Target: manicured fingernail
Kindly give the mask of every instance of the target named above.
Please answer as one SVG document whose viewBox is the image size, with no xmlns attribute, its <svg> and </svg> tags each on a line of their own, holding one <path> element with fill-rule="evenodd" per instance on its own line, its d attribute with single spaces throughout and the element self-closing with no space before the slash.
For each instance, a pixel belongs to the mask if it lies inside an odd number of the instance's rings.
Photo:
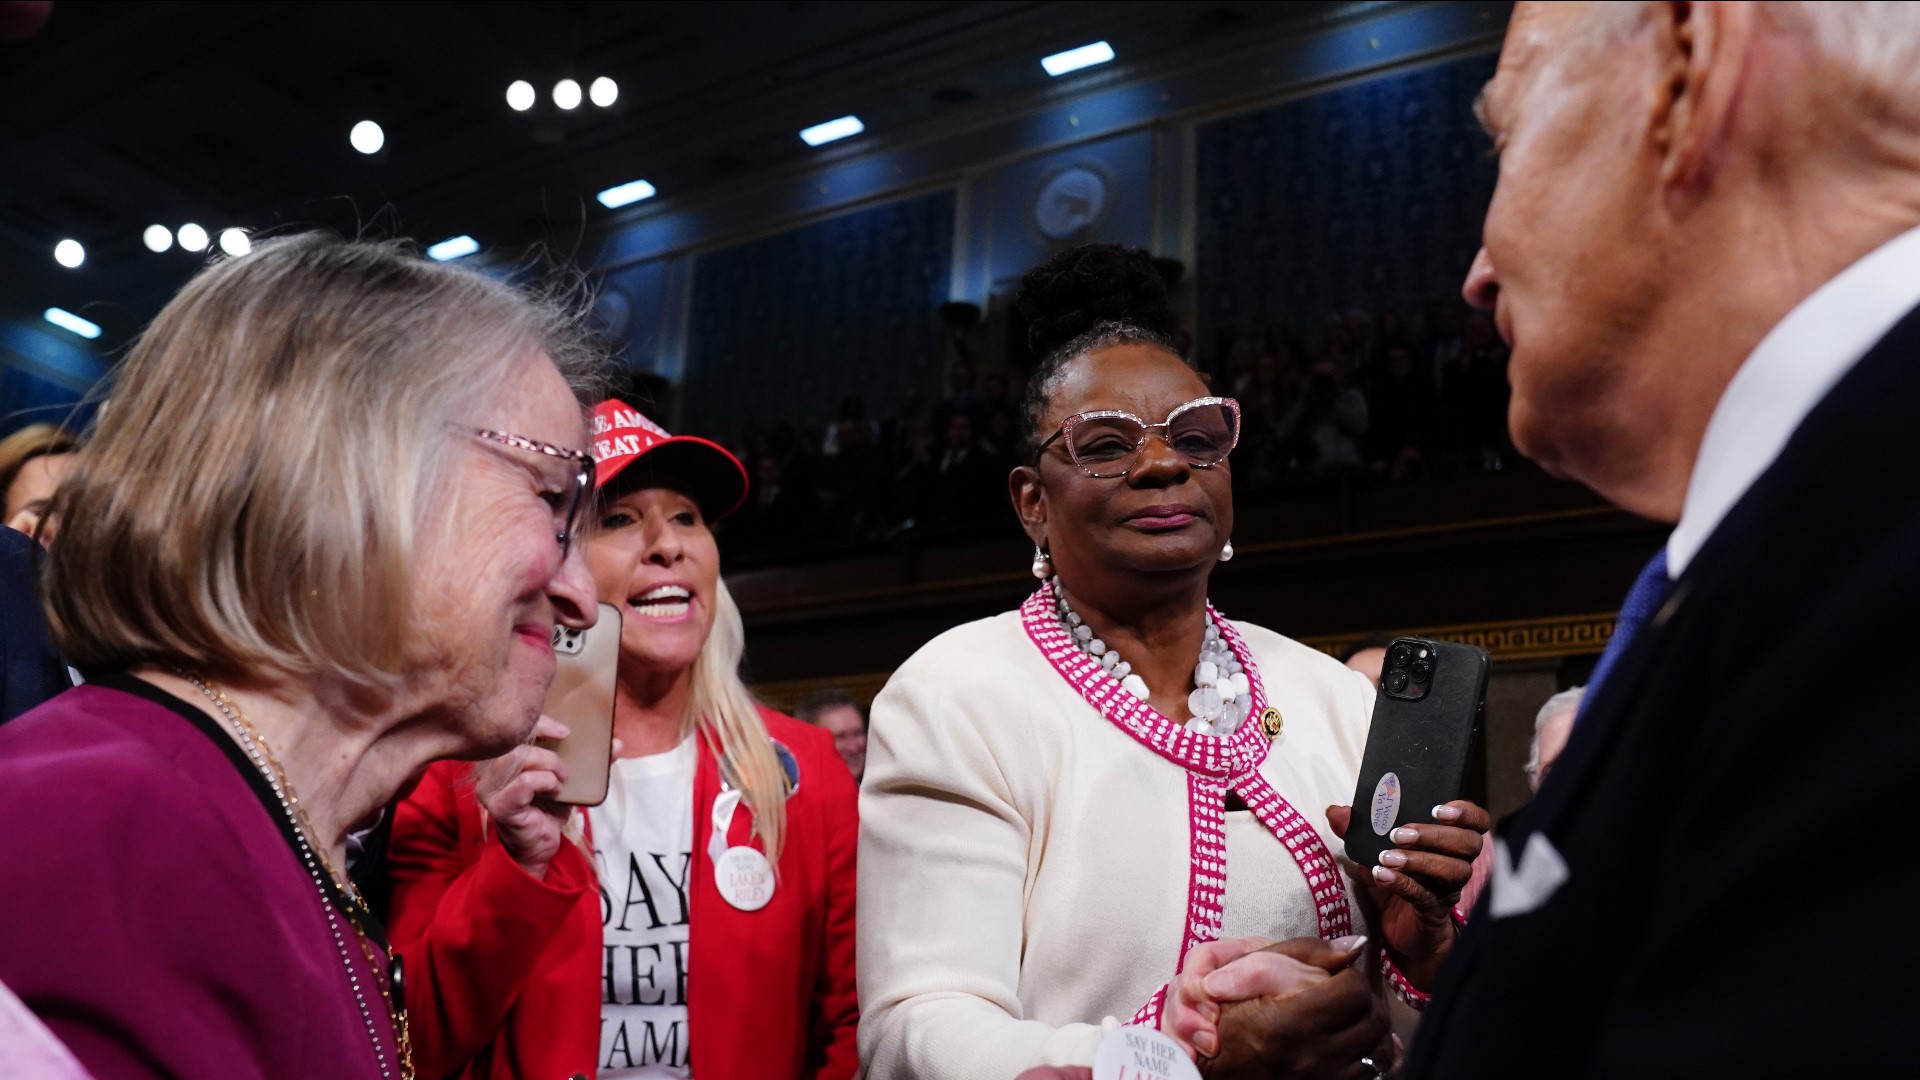
<svg viewBox="0 0 1920 1080">
<path fill-rule="evenodd" d="M 1391 839 L 1398 844 L 1411 844 L 1418 842 L 1419 836 L 1418 831 L 1410 826 L 1404 826 L 1392 830 Z"/>
<path fill-rule="evenodd" d="M 1393 871 L 1383 866 L 1377 866 L 1372 869 L 1372 875 L 1375 881 L 1383 885 L 1391 885 L 1397 878 Z"/>
<path fill-rule="evenodd" d="M 1193 1041 L 1195 1048 L 1200 1052 L 1210 1056 L 1214 1054 L 1218 1047 L 1217 1038 L 1210 1032 L 1203 1031 L 1195 1034 Z"/>
<path fill-rule="evenodd" d="M 1462 815 L 1463 810 L 1449 805 L 1441 804 L 1432 808 L 1432 816 L 1439 821 L 1455 821 Z"/>
<path fill-rule="evenodd" d="M 1365 945 L 1368 938 L 1364 935 L 1346 935 L 1333 940 L 1329 943 L 1339 950 L 1350 953 L 1357 951 Z"/>
<path fill-rule="evenodd" d="M 1406 853 L 1392 850 L 1380 852 L 1379 861 L 1380 865 L 1397 868 L 1405 866 L 1408 860 Z"/>
</svg>

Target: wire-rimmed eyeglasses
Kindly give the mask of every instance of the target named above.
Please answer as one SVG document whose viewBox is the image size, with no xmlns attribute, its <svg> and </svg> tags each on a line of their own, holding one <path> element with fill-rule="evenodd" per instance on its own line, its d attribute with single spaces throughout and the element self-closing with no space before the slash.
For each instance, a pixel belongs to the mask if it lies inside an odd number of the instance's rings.
<svg viewBox="0 0 1920 1080">
<path fill-rule="evenodd" d="M 1148 424 L 1142 418 L 1123 410 L 1097 410 L 1067 416 L 1060 429 L 1038 446 L 1042 454 L 1054 441 L 1064 441 L 1072 462 L 1088 476 L 1096 478 L 1123 478 L 1134 466 L 1149 434 L 1155 432 L 1194 468 L 1208 468 L 1223 462 L 1235 447 L 1240 429 L 1240 405 L 1234 398 L 1208 396 L 1191 400 L 1174 408 L 1162 423 Z"/>
<path fill-rule="evenodd" d="M 574 541 L 579 534 L 592 501 L 595 461 L 590 454 L 522 436 L 489 429 L 475 428 L 470 431 L 475 437 L 511 447 L 573 462 L 578 467 L 572 485 L 565 491 L 540 491 L 541 498 L 554 510 L 555 540 L 560 544 L 563 559 L 569 554 Z"/>
</svg>

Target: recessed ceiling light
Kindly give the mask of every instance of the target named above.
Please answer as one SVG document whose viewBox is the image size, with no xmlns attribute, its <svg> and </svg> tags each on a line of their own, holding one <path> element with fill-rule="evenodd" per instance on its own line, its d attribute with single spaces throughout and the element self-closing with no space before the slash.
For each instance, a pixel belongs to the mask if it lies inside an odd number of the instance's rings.
<svg viewBox="0 0 1920 1080">
<path fill-rule="evenodd" d="M 856 116 L 848 115 L 804 129 L 798 134 L 810 146 L 817 146 L 862 133 L 865 129 L 861 120 Z"/>
<path fill-rule="evenodd" d="M 1042 68 L 1051 76 L 1056 77 L 1089 67 L 1112 61 L 1115 57 L 1115 52 L 1105 40 L 1047 56 L 1041 60 Z"/>
<path fill-rule="evenodd" d="M 522 112 L 529 110 L 536 103 L 537 93 L 532 84 L 524 80 L 516 80 L 508 86 L 506 93 L 506 100 L 513 111 Z"/>
<path fill-rule="evenodd" d="M 560 80 L 553 89 L 553 99 L 556 106 L 563 110 L 572 110 L 580 105 L 582 98 L 581 86 L 574 80 L 569 78 Z"/>
<path fill-rule="evenodd" d="M 250 238 L 245 230 L 238 228 L 230 228 L 222 231 L 219 236 L 219 245 L 223 252 L 232 257 L 241 257 L 251 252 Z"/>
<path fill-rule="evenodd" d="M 178 242 L 183 249 L 192 252 L 200 252 L 206 250 L 210 242 L 209 236 L 205 229 L 192 222 L 181 226 L 177 231 Z"/>
<path fill-rule="evenodd" d="M 384 132 L 379 124 L 371 120 L 363 120 L 354 124 L 350 132 L 350 140 L 352 147 L 363 154 L 370 155 L 377 153 L 383 148 L 385 140 Z"/>
<path fill-rule="evenodd" d="M 463 234 L 433 244 L 426 249 L 426 253 L 431 259 L 442 262 L 456 260 L 476 253 L 481 245 L 470 235 Z"/>
<path fill-rule="evenodd" d="M 611 77 L 602 76 L 596 78 L 591 84 L 588 92 L 589 98 L 594 105 L 600 107 L 609 107 L 617 100 L 619 92 L 618 84 Z"/>
<path fill-rule="evenodd" d="M 150 251 L 157 253 L 165 252 L 170 249 L 174 242 L 171 231 L 164 226 L 156 224 L 148 226 L 142 234 L 143 241 Z"/>
<path fill-rule="evenodd" d="M 78 241 L 71 239 L 61 239 L 54 248 L 54 257 L 61 266 L 71 269 L 80 267 L 84 262 L 86 257 L 84 246 Z"/>
<path fill-rule="evenodd" d="M 655 186 L 642 178 L 603 190 L 596 195 L 596 200 L 611 210 L 653 197 L 656 193 Z"/>
<path fill-rule="evenodd" d="M 87 339 L 95 339 L 101 335 L 101 329 L 97 324 L 58 307 L 49 307 L 42 315 L 46 321 Z"/>
</svg>

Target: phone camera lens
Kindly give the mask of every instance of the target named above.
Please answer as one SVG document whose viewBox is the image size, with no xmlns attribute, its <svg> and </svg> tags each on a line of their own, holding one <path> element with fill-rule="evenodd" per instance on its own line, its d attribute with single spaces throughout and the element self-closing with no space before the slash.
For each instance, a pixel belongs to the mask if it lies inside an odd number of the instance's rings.
<svg viewBox="0 0 1920 1080">
<path fill-rule="evenodd" d="M 1408 685 L 1408 673 L 1403 670 L 1395 670 L 1388 673 L 1384 681 L 1385 688 L 1390 693 L 1402 693 Z"/>
<path fill-rule="evenodd" d="M 1388 654 L 1388 663 L 1391 668 L 1403 668 L 1408 665 L 1411 654 L 1409 647 L 1403 644 L 1392 646 Z"/>
<path fill-rule="evenodd" d="M 1432 670 L 1430 662 L 1424 659 L 1414 662 L 1411 666 L 1412 679 L 1423 684 L 1429 679 Z"/>
</svg>

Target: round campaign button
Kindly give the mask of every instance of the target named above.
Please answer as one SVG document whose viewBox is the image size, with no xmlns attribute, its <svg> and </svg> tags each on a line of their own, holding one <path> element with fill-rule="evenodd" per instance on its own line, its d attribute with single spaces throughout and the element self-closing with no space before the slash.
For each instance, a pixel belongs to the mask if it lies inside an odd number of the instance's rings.
<svg viewBox="0 0 1920 1080">
<path fill-rule="evenodd" d="M 733 846 L 726 849 L 714 864 L 716 884 L 721 895 L 729 904 L 739 910 L 750 912 L 763 908 L 771 899 L 775 886 L 774 875 L 770 863 L 762 852 L 748 846 Z"/>
<path fill-rule="evenodd" d="M 1094 1059 L 1093 1080 L 1200 1080 L 1200 1073 L 1195 1065 L 1172 1039 L 1152 1027 L 1131 1025 L 1112 1030 L 1101 1039 Z"/>
</svg>

